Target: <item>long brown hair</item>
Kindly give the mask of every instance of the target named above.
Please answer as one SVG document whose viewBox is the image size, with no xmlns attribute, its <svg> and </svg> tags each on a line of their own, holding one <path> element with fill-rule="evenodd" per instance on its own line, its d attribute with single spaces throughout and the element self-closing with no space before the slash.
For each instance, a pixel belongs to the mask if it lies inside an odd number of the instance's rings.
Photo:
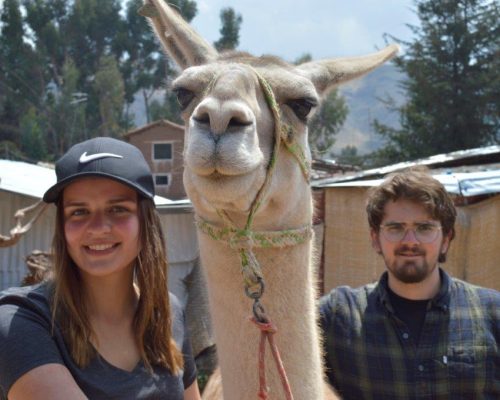
<svg viewBox="0 0 500 400">
<path fill-rule="evenodd" d="M 133 322 L 133 326 L 137 344 L 144 364 L 150 371 L 154 365 L 164 367 L 177 375 L 183 366 L 183 358 L 172 336 L 172 319 L 167 284 L 167 268 L 165 239 L 153 200 L 138 196 L 138 212 L 140 223 L 140 239 L 141 247 L 136 261 L 135 272 L 135 281 L 139 289 L 139 299 Z M 69 255 L 64 232 L 64 216 L 62 204 L 62 195 L 57 203 L 56 224 L 53 242 L 54 266 L 54 289 L 52 303 L 52 317 L 53 325 L 57 322 L 69 347 L 73 359 L 82 368 L 88 365 L 92 359 L 97 355 L 90 341 L 95 335 L 89 320 L 78 268 Z"/>
</svg>

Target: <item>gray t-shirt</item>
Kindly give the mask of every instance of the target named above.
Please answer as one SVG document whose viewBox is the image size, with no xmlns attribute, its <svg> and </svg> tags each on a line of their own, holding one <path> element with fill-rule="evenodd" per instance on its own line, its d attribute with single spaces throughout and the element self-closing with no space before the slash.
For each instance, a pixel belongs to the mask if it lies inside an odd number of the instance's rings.
<svg viewBox="0 0 500 400">
<path fill-rule="evenodd" d="M 133 371 L 129 372 L 113 366 L 101 357 L 95 357 L 88 366 L 82 369 L 74 362 L 56 323 L 53 337 L 51 333 L 51 314 L 49 302 L 50 284 L 42 284 L 29 287 L 12 288 L 0 293 L 0 399 L 4 400 L 13 383 L 28 371 L 44 364 L 55 363 L 66 365 L 76 382 L 89 399 L 149 399 L 182 400 L 184 389 L 191 385 L 196 377 L 196 370 L 184 321 L 184 315 L 178 300 L 170 294 L 172 313 L 173 338 L 183 353 L 185 365 L 180 375 L 171 375 L 166 368 L 154 367 L 152 375 L 140 361 Z"/>
</svg>

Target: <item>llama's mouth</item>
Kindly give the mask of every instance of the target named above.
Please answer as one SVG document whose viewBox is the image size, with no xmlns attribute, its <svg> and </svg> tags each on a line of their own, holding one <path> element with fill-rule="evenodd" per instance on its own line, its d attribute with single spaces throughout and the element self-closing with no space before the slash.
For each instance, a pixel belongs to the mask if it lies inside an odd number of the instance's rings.
<svg viewBox="0 0 500 400">
<path fill-rule="evenodd" d="M 195 174 L 203 178 L 214 181 L 222 181 L 230 179 L 237 179 L 248 175 L 255 171 L 256 168 L 245 170 L 231 171 L 229 168 L 215 167 L 209 169 L 203 170 L 199 170 L 193 171 Z"/>
<path fill-rule="evenodd" d="M 202 197 L 209 203 L 213 205 L 217 205 L 217 208 L 226 208 L 227 204 L 232 204 L 231 209 L 247 210 L 250 204 L 253 200 L 259 188 L 261 187 L 265 177 L 265 171 L 261 170 L 255 170 L 238 175 L 231 174 L 226 174 L 214 168 L 210 174 L 199 175 L 193 171 L 185 170 L 184 177 L 184 183 L 187 191 L 191 198 Z"/>
<path fill-rule="evenodd" d="M 218 180 L 223 179 L 223 178 L 229 176 L 224 174 L 223 174 L 216 170 L 214 172 L 207 176 L 207 178 L 214 180 Z"/>
<path fill-rule="evenodd" d="M 213 180 L 222 180 L 232 178 L 237 178 L 242 177 L 251 173 L 253 170 L 243 172 L 235 173 L 228 173 L 224 171 L 218 170 L 220 169 L 216 169 L 211 173 L 204 177 L 206 177 Z"/>
</svg>

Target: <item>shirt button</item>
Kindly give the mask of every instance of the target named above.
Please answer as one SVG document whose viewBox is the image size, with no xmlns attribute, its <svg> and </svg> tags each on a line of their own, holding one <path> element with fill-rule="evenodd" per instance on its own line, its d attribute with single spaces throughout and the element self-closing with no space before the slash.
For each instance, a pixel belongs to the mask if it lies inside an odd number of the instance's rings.
<svg viewBox="0 0 500 400">
<path fill-rule="evenodd" d="M 409 334 L 405 332 L 405 333 L 402 334 L 403 339 L 407 340 L 409 338 Z"/>
<path fill-rule="evenodd" d="M 419 365 L 418 368 L 418 370 L 421 372 L 425 370 L 423 369 L 425 369 L 423 365 Z"/>
</svg>

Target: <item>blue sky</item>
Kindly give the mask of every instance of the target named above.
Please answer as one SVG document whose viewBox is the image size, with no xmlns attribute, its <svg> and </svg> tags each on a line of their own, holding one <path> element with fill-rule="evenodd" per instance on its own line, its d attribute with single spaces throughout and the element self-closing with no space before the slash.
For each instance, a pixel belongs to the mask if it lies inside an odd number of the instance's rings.
<svg viewBox="0 0 500 400">
<path fill-rule="evenodd" d="M 240 50 L 248 51 L 254 55 L 271 54 L 279 56 L 288 61 L 293 61 L 305 53 L 310 53 L 315 59 L 339 56 L 359 55 L 368 53 L 384 45 L 383 34 L 388 33 L 402 39 L 411 39 L 411 33 L 406 24 L 417 24 L 418 20 L 413 11 L 413 0 L 234 0 L 196 0 L 199 12 L 193 21 L 193 26 L 210 42 L 216 41 L 220 36 L 220 9 L 231 6 L 244 17 L 240 33 Z M 1 7 L 4 0 L 0 0 Z"/>
<path fill-rule="evenodd" d="M 366 54 L 384 46 L 383 33 L 389 33 L 401 39 L 411 39 L 411 33 L 406 24 L 417 24 L 418 20 L 413 11 L 413 0 L 305 0 L 299 1 L 283 0 L 197 0 L 198 14 L 192 22 L 193 26 L 211 43 L 219 38 L 220 20 L 219 14 L 221 9 L 229 6 L 242 15 L 243 21 L 240 33 L 240 50 L 248 51 L 254 55 L 271 54 L 279 56 L 291 62 L 305 53 L 310 53 L 315 59 L 342 56 Z"/>
</svg>

